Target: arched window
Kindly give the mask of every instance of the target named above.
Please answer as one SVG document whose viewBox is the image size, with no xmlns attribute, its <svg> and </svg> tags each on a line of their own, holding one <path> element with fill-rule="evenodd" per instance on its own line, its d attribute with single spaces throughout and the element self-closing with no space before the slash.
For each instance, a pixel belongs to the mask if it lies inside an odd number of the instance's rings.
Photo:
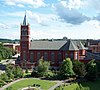
<svg viewBox="0 0 100 90">
<path fill-rule="evenodd" d="M 60 51 L 58 54 L 58 61 L 61 62 L 62 60 L 62 55 Z"/>
<path fill-rule="evenodd" d="M 55 53 L 53 51 L 51 54 L 51 61 L 54 62 L 55 60 Z"/>
<path fill-rule="evenodd" d="M 44 58 L 43 56 L 44 60 L 48 60 L 48 53 L 46 52 L 44 52 Z"/>
<path fill-rule="evenodd" d="M 34 61 L 34 53 L 32 51 L 30 54 L 30 62 L 33 63 Z"/>
</svg>

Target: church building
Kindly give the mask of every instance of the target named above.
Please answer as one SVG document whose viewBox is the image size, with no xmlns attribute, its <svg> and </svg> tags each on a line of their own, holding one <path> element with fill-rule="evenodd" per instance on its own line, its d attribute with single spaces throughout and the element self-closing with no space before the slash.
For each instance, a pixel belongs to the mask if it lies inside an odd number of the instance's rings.
<svg viewBox="0 0 100 90">
<path fill-rule="evenodd" d="M 36 66 L 38 64 L 39 60 L 39 59 L 43 58 L 43 60 L 51 61 L 50 62 L 51 67 L 55 67 L 55 68 L 59 66 L 65 58 L 71 58 L 71 60 L 83 60 L 85 56 L 86 52 L 86 48 L 83 45 L 79 40 L 72 40 L 66 39 L 58 40 L 60 39 L 56 40 L 55 39 L 49 40 L 31 40 L 31 41 L 29 40 L 30 36 L 30 26 L 28 22 L 27 24 L 27 21 L 26 14 L 25 14 L 23 22 L 20 29 L 21 29 L 20 40 L 20 58 L 19 62 L 16 63 L 18 64 L 23 68 L 28 67 L 26 68 L 31 68 Z"/>
</svg>

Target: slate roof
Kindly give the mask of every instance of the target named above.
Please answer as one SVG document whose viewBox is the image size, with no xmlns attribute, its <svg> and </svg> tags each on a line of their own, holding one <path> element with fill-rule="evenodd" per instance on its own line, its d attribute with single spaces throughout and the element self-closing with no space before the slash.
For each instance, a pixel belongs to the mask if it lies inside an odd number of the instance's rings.
<svg viewBox="0 0 100 90">
<path fill-rule="evenodd" d="M 69 40 L 65 41 L 61 40 L 63 41 L 53 41 L 55 40 L 51 41 L 33 41 L 35 40 L 31 41 L 30 46 L 30 48 L 28 49 L 33 50 L 69 50 L 70 51 L 82 49 L 86 49 L 82 44 L 81 42 L 77 41 Z"/>
<path fill-rule="evenodd" d="M 92 45 L 98 45 L 100 42 L 100 40 L 88 40 L 89 44 Z"/>
<path fill-rule="evenodd" d="M 74 45 L 76 45 L 77 46 L 79 50 L 86 49 L 82 43 L 80 42 L 82 41 L 73 41 Z"/>
</svg>

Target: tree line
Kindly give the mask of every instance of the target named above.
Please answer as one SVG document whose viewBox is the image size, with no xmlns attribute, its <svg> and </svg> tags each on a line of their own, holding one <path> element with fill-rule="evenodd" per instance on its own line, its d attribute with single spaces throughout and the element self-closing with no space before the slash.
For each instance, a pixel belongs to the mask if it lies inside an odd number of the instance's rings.
<svg viewBox="0 0 100 90">
<path fill-rule="evenodd" d="M 21 78 L 22 78 L 24 74 L 22 68 L 18 67 L 20 66 L 16 66 L 9 64 L 7 66 L 6 64 L 6 69 L 4 74 L 3 72 L 0 76 L 0 87 L 1 87 L 6 84 L 16 79 Z"/>
<path fill-rule="evenodd" d="M 0 44 L 0 61 L 4 59 L 8 59 L 12 58 L 12 56 L 14 53 L 15 52 L 11 49 L 3 46 L 3 44 Z"/>
<path fill-rule="evenodd" d="M 46 61 L 42 59 L 39 60 L 38 66 L 34 69 L 33 68 L 33 72 L 31 74 L 32 77 L 44 77 L 50 79 L 62 79 L 60 80 L 65 79 L 67 79 L 71 77 L 81 78 L 85 78 L 85 79 L 93 81 L 94 80 L 98 78 L 99 75 L 100 77 L 100 68 L 99 70 L 100 66 L 100 62 L 96 62 L 96 60 L 92 60 L 90 61 L 86 64 L 84 64 L 84 63 L 77 60 L 72 60 L 69 58 L 65 58 L 67 59 L 64 59 L 61 65 L 58 70 L 50 69 L 50 62 Z"/>
</svg>

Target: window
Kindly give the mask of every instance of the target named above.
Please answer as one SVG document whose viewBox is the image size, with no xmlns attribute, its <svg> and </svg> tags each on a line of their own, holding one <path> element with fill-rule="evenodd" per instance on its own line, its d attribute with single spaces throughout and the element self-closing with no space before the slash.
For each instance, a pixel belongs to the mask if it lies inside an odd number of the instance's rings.
<svg viewBox="0 0 100 90">
<path fill-rule="evenodd" d="M 65 57 L 66 58 L 68 58 L 68 54 L 66 52 Z"/>
<path fill-rule="evenodd" d="M 34 61 L 34 53 L 32 51 L 30 54 L 30 62 L 33 63 Z"/>
<path fill-rule="evenodd" d="M 44 54 L 44 60 L 48 60 L 48 53 L 46 51 Z"/>
<path fill-rule="evenodd" d="M 62 55 L 59 51 L 58 56 L 58 60 L 59 62 L 62 61 Z"/>
<path fill-rule="evenodd" d="M 28 35 L 27 29 L 22 29 L 21 34 L 22 35 Z"/>
<path fill-rule="evenodd" d="M 38 62 L 41 58 L 41 56 L 40 52 L 37 52 L 37 60 Z"/>
<path fill-rule="evenodd" d="M 28 47 L 27 46 L 27 44 L 22 44 L 22 48 Z"/>
<path fill-rule="evenodd" d="M 76 51 L 75 55 L 75 59 L 78 59 L 78 53 Z"/>
<path fill-rule="evenodd" d="M 85 55 L 85 50 L 82 50 L 82 55 Z"/>
<path fill-rule="evenodd" d="M 70 57 L 73 61 L 74 57 L 74 53 L 70 53 Z"/>
<path fill-rule="evenodd" d="M 26 53 L 27 52 L 23 51 L 23 60 L 26 61 Z"/>
<path fill-rule="evenodd" d="M 51 61 L 54 62 L 55 60 L 55 53 L 53 51 L 51 54 Z"/>
</svg>

